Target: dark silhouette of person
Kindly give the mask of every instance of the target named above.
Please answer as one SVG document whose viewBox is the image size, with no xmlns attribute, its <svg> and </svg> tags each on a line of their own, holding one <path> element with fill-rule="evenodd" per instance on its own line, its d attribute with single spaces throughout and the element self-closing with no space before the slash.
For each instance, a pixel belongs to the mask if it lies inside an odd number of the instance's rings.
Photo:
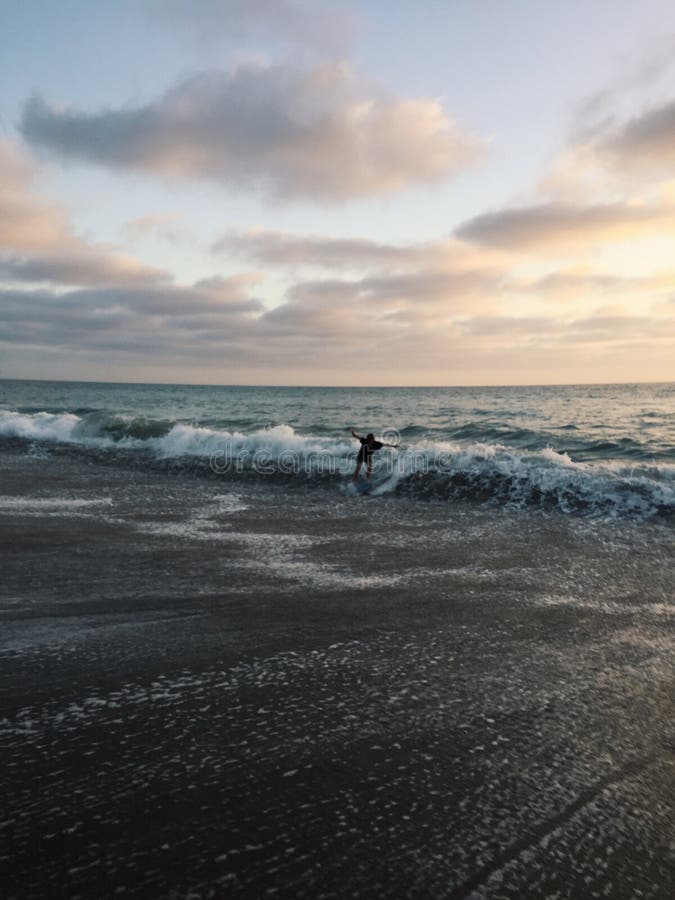
<svg viewBox="0 0 675 900">
<path fill-rule="evenodd" d="M 372 433 L 368 433 L 365 438 L 359 435 L 352 429 L 350 429 L 352 436 L 360 441 L 361 445 L 357 457 L 357 462 L 355 471 L 353 477 L 353 482 L 357 481 L 363 463 L 366 463 L 367 469 L 366 477 L 369 479 L 372 471 L 372 454 L 384 447 L 398 448 L 399 444 L 393 444 L 376 441 Z"/>
</svg>

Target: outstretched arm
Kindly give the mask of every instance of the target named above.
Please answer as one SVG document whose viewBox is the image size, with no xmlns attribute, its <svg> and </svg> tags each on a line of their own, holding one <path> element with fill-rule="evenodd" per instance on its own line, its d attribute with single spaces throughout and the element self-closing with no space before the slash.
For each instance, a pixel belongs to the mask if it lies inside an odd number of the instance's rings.
<svg viewBox="0 0 675 900">
<path fill-rule="evenodd" d="M 357 439 L 361 439 L 361 436 L 357 434 L 354 430 L 355 429 L 350 429 L 350 431 L 353 437 Z"/>
<path fill-rule="evenodd" d="M 383 443 L 384 448 L 385 447 L 389 447 L 397 449 L 399 448 L 399 444 L 385 443 Z"/>
</svg>

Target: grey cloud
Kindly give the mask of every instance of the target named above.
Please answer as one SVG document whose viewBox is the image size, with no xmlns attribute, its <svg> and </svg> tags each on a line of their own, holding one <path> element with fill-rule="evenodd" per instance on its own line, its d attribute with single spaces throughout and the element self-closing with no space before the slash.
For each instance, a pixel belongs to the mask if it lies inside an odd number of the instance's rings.
<svg viewBox="0 0 675 900">
<path fill-rule="evenodd" d="M 603 293 L 624 290 L 633 286 L 644 286 L 644 279 L 631 279 L 619 276 L 604 274 L 581 273 L 572 271 L 559 270 L 528 282 L 520 281 L 514 285 L 519 291 L 550 295 L 562 294 L 567 295 L 588 291 L 596 293 Z"/>
<path fill-rule="evenodd" d="M 330 342 L 363 337 L 370 329 L 368 323 L 348 310 L 327 306 L 303 306 L 291 304 L 283 304 L 263 314 L 258 324 L 258 330 L 261 337 L 270 338 L 285 337 L 290 340 L 311 337 Z"/>
<path fill-rule="evenodd" d="M 368 297 L 384 302 L 401 299 L 413 304 L 425 302 L 430 303 L 442 303 L 459 308 L 467 302 L 488 292 L 494 292 L 501 278 L 501 273 L 486 269 L 478 269 L 464 272 L 452 272 L 428 270 L 396 275 L 380 275 L 364 279 L 363 285 Z"/>
<path fill-rule="evenodd" d="M 315 268 L 338 271 L 351 271 L 366 270 L 399 273 L 410 270 L 423 270 L 464 272 L 506 265 L 505 254 L 498 251 L 488 252 L 469 243 L 448 238 L 420 243 L 393 244 L 360 237 L 346 238 L 258 229 L 244 232 L 233 230 L 224 233 L 211 247 L 212 252 L 230 258 L 234 257 L 277 268 Z"/>
<path fill-rule="evenodd" d="M 278 199 L 308 198 L 317 202 L 343 202 L 360 197 L 389 194 L 415 184 L 440 183 L 475 161 L 483 150 L 476 140 L 461 133 L 434 99 L 404 100 L 385 96 L 383 92 L 362 84 L 345 65 L 332 64 L 305 71 L 290 65 L 245 65 L 230 73 L 213 72 L 197 75 L 177 85 L 153 103 L 137 108 L 110 109 L 89 113 L 52 107 L 37 96 L 24 106 L 21 129 L 26 140 L 63 158 L 146 172 L 170 179 L 210 179 L 238 189 L 259 190 Z"/>
<path fill-rule="evenodd" d="M 560 327 L 557 320 L 546 317 L 502 316 L 476 316 L 459 322 L 458 324 L 463 333 L 476 336 L 510 336 L 537 335 L 545 334 Z"/>
<path fill-rule="evenodd" d="M 59 350 L 76 356 L 98 352 L 133 360 L 143 365 L 167 364 L 178 359 L 192 366 L 228 360 L 251 364 L 259 360 L 291 362 L 300 348 L 309 353 L 319 349 L 324 333 L 317 339 L 317 328 L 294 326 L 287 330 L 281 320 L 263 319 L 261 305 L 257 300 L 238 299 L 235 292 L 218 305 L 212 286 L 206 288 L 197 286 L 158 291 L 152 289 L 76 290 L 59 294 L 51 290 L 0 289 L 0 345 L 8 348 L 43 348 L 47 351 Z"/>
<path fill-rule="evenodd" d="M 248 259 L 264 265 L 281 266 L 311 266 L 331 269 L 370 268 L 377 266 L 404 267 L 420 263 L 421 251 L 419 245 L 398 246 L 359 238 L 337 238 L 290 234 L 283 232 L 262 230 L 244 233 L 233 231 L 227 233 L 211 246 L 214 252 Z"/>
<path fill-rule="evenodd" d="M 195 243 L 195 234 L 182 221 L 180 215 L 170 214 L 148 214 L 127 222 L 120 230 L 121 236 L 126 240 L 135 241 L 150 236 L 159 238 L 171 244 L 183 245 Z"/>
<path fill-rule="evenodd" d="M 244 282 L 236 277 L 232 279 L 221 279 L 198 282 L 192 286 L 150 286 L 144 290 L 139 288 L 127 289 L 122 287 L 79 290 L 60 296 L 61 300 L 83 310 L 116 307 L 123 307 L 138 315 L 185 316 L 213 313 L 227 316 L 258 313 L 262 308 L 260 301 L 248 297 Z"/>
<path fill-rule="evenodd" d="M 654 41 L 637 58 L 621 60 L 621 68 L 614 78 L 604 87 L 583 98 L 576 106 L 573 127 L 578 140 L 584 139 L 599 129 L 615 127 L 616 119 L 615 111 L 627 97 L 645 92 L 670 76 L 675 63 L 675 34 L 663 34 L 658 40 Z"/>
<path fill-rule="evenodd" d="M 360 300 L 364 300 L 368 293 L 367 279 L 351 280 L 334 278 L 336 279 L 321 279 L 302 281 L 293 284 L 288 291 L 288 297 L 291 303 L 306 304 L 335 304 L 356 302 Z"/>
<path fill-rule="evenodd" d="M 561 156 L 563 185 L 567 169 L 567 180 L 576 178 L 582 190 L 596 190 L 603 185 L 615 194 L 618 186 L 630 190 L 639 190 L 672 177 L 675 167 L 675 98 L 645 109 L 627 121 L 615 115 L 606 115 L 578 128 L 569 147 Z M 560 177 L 555 171 L 543 183 L 555 186 Z"/>
<path fill-rule="evenodd" d="M 430 336 L 427 330 L 440 321 L 447 330 L 452 315 L 493 307 L 496 302 L 497 285 L 501 274 L 488 270 L 453 273 L 433 270 L 397 274 L 375 274 L 359 279 L 326 279 L 297 282 L 288 290 L 285 302 L 263 314 L 257 326 L 264 335 L 313 336 L 334 344 L 337 339 L 343 342 L 386 341 L 395 340 L 405 331 Z"/>
<path fill-rule="evenodd" d="M 507 291 L 562 300 L 577 300 L 586 296 L 598 297 L 610 294 L 632 295 L 638 293 L 642 298 L 654 294 L 658 296 L 675 289 L 675 273 L 665 272 L 649 276 L 621 276 L 598 272 L 588 272 L 562 269 L 534 279 L 513 278 L 506 281 L 504 286 Z"/>
<path fill-rule="evenodd" d="M 26 290 L 0 289 L 0 344 L 8 349 L 29 348 L 50 352 L 56 349 L 74 358 L 84 355 L 99 361 L 103 358 L 128 359 L 142 365 L 163 364 L 180 359 L 187 363 L 209 359 L 213 364 L 227 355 L 228 359 L 253 359 L 255 351 L 247 337 L 260 314 L 261 303 L 244 297 L 224 296 L 218 304 L 214 295 L 202 289 L 186 287 L 160 290 L 131 288 L 77 290 L 59 293 L 49 290 Z"/>
<path fill-rule="evenodd" d="M 275 379 L 295 372 L 294 378 L 320 380 L 330 377 L 340 380 L 366 357 L 374 381 L 411 380 L 426 372 L 431 379 L 444 372 L 490 371 L 492 379 L 507 370 L 531 371 L 532 364 L 551 374 L 557 366 L 573 371 L 571 364 L 556 362 L 555 351 L 576 347 L 624 353 L 622 360 L 631 358 L 632 349 L 648 338 L 662 356 L 675 334 L 675 317 L 619 316 L 599 313 L 573 322 L 557 318 L 489 315 L 429 315 L 411 306 L 392 316 L 390 307 L 361 306 L 356 299 L 340 304 L 289 301 L 264 313 L 259 304 L 238 295 L 232 284 L 232 296 L 219 312 L 213 305 L 208 287 L 175 289 L 174 304 L 160 306 L 161 297 L 152 290 L 80 291 L 69 292 L 0 290 L 0 346 L 5 354 L 27 353 L 27 357 L 48 354 L 63 365 L 84 358 L 92 361 L 92 375 L 104 359 L 107 365 L 133 366 L 135 371 L 164 373 L 163 377 L 189 377 L 189 372 L 211 372 L 210 377 L 257 379 L 262 368 Z M 192 313 L 184 311 L 191 297 Z"/>
<path fill-rule="evenodd" d="M 600 334 L 610 338 L 623 337 L 627 334 L 639 333 L 643 335 L 663 328 L 664 320 L 656 320 L 647 316 L 625 315 L 610 315 L 598 313 L 572 322 L 570 326 L 570 331 L 596 340 Z"/>
<path fill-rule="evenodd" d="M 6 341 L 8 335 L 14 334 L 16 340 L 41 339 L 47 346 L 57 343 L 69 346 L 94 345 L 103 335 L 106 341 L 122 345 L 141 336 L 151 344 L 155 341 L 164 347 L 168 338 L 180 334 L 198 334 L 215 340 L 241 328 L 259 315 L 262 306 L 257 300 L 246 297 L 236 283 L 223 283 L 220 293 L 208 288 L 171 286 L 140 288 L 80 289 L 59 293 L 49 290 L 0 289 L 0 326 Z"/>
<path fill-rule="evenodd" d="M 600 136 L 597 142 L 600 152 L 607 154 L 614 163 L 631 167 L 666 169 L 671 174 L 675 169 L 675 99 L 666 104 L 650 110 L 635 118 L 608 134 Z"/>
<path fill-rule="evenodd" d="M 502 278 L 502 272 L 486 268 L 463 271 L 421 270 L 396 274 L 376 273 L 356 280 L 332 279 L 298 282 L 287 292 L 291 302 L 352 302 L 358 305 L 376 305 L 381 308 L 389 306 L 394 309 L 401 304 L 418 308 L 425 305 L 439 306 L 457 311 L 473 304 L 475 300 L 491 297 L 493 303 Z"/>
<path fill-rule="evenodd" d="M 627 348 L 648 338 L 656 343 L 671 341 L 675 333 L 675 317 L 654 317 L 633 314 L 617 315 L 598 312 L 583 318 L 508 316 L 510 315 L 475 316 L 461 320 L 456 323 L 462 334 L 470 340 L 474 338 L 480 341 L 493 340 L 498 343 L 506 341 L 512 346 L 550 348 L 562 345 L 594 345 L 598 348 L 623 342 Z"/>
<path fill-rule="evenodd" d="M 168 281 L 169 275 L 165 272 L 112 254 L 108 255 L 82 251 L 78 254 L 34 254 L 30 255 L 0 254 L 0 278 L 33 282 L 49 282 L 68 285 L 140 285 L 146 283 L 160 283 Z"/>
<path fill-rule="evenodd" d="M 583 206 L 554 203 L 506 209 L 479 215 L 463 223 L 457 229 L 454 235 L 464 240 L 516 250 L 545 248 L 552 244 L 562 244 L 573 242 L 577 248 L 590 241 L 624 237 L 644 231 L 648 228 L 657 229 L 675 221 L 672 210 L 618 203 Z"/>
</svg>

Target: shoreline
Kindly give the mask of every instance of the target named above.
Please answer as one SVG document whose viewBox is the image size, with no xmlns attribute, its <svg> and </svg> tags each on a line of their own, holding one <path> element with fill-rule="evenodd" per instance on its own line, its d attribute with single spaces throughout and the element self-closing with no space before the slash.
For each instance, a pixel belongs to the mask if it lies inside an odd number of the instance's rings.
<svg viewBox="0 0 675 900">
<path fill-rule="evenodd" d="M 669 722 L 672 678 L 672 529 L 663 523 L 617 522 L 610 525 L 535 511 L 494 511 L 467 503 L 419 505 L 400 499 L 358 504 L 346 498 L 242 485 L 234 492 L 217 482 L 154 471 L 124 471 L 61 457 L 43 461 L 1 456 L 2 495 L 63 503 L 3 510 L 0 525 L 5 561 L 0 652 L 1 724 L 5 753 L 2 869 L 8 898 L 126 895 L 162 897 L 374 897 L 575 897 L 610 891 L 613 898 L 665 898 L 669 893 L 673 755 Z M 108 498 L 106 505 L 71 506 Z"/>
</svg>

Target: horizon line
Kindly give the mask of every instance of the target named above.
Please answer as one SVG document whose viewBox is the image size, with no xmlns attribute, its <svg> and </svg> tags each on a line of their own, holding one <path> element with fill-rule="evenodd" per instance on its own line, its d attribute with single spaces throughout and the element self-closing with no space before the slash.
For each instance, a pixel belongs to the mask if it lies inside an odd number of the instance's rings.
<svg viewBox="0 0 675 900">
<path fill-rule="evenodd" d="M 617 382 L 613 381 L 601 382 L 594 381 L 584 382 L 481 383 L 469 384 L 372 384 L 367 386 L 344 384 L 299 384 L 295 383 L 275 384 L 251 383 L 216 383 L 157 381 L 110 381 L 91 379 L 35 378 L 22 378 L 6 376 L 0 376 L 0 382 L 8 381 L 69 384 L 95 384 L 137 386 L 195 387 L 210 388 L 214 387 L 229 388 L 298 388 L 339 390 L 404 389 L 454 389 L 499 388 L 564 387 L 591 387 L 645 385 L 660 385 L 675 384 L 675 380 L 653 380 Z"/>
</svg>

